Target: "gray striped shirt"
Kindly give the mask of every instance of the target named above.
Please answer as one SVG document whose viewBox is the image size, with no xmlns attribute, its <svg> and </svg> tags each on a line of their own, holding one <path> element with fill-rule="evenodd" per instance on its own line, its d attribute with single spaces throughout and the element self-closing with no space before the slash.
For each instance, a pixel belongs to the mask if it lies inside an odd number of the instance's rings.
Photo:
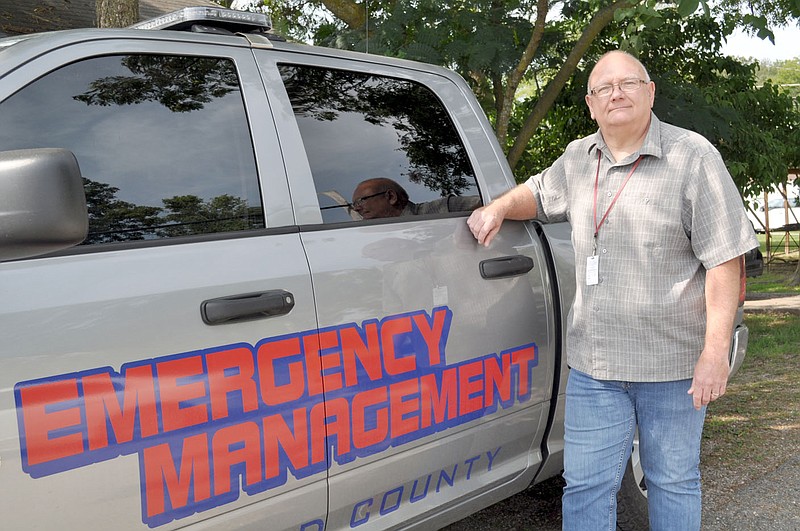
<svg viewBox="0 0 800 531">
<path fill-rule="evenodd" d="M 743 202 L 717 150 L 701 135 L 658 121 L 654 114 L 641 150 L 616 164 L 600 132 L 570 143 L 562 156 L 548 169 L 525 182 L 536 198 L 539 218 L 542 222 L 570 221 L 575 252 L 577 289 L 567 328 L 567 356 L 569 365 L 598 379 L 630 381 L 665 381 L 691 378 L 704 343 L 706 316 L 704 289 L 705 272 L 759 245 L 752 228 L 746 217 Z M 640 154 L 642 159 L 598 232 L 596 253 L 599 258 L 599 283 L 587 286 L 586 275 L 587 257 L 593 254 L 593 201 L 599 149 L 601 153 L 596 215 L 598 224 Z"/>
</svg>

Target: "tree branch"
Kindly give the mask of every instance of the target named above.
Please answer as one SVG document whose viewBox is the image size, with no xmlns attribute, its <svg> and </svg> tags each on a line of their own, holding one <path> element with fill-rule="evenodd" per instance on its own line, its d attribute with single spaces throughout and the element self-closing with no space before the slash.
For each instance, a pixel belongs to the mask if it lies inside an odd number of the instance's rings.
<svg viewBox="0 0 800 531">
<path fill-rule="evenodd" d="M 637 5 L 642 0 L 619 0 L 597 12 L 578 40 L 556 76 L 550 81 L 535 105 L 531 113 L 526 119 L 509 152 L 507 158 L 511 168 L 515 168 L 526 148 L 529 140 L 554 103 L 559 93 L 576 69 L 579 62 L 594 40 L 613 19 L 616 9 L 631 7 Z"/>
</svg>

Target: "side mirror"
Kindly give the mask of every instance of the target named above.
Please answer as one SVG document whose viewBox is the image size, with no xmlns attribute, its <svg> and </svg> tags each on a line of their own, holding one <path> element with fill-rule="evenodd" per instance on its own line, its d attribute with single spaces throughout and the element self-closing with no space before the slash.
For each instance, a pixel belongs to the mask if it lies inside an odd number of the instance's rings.
<svg viewBox="0 0 800 531">
<path fill-rule="evenodd" d="M 88 229 L 88 217 L 82 177 L 77 161 L 71 152 L 63 149 L 43 148 L 0 152 L 0 261 L 11 260 L 37 256 L 68 248 L 80 243 L 85 239 Z"/>
</svg>

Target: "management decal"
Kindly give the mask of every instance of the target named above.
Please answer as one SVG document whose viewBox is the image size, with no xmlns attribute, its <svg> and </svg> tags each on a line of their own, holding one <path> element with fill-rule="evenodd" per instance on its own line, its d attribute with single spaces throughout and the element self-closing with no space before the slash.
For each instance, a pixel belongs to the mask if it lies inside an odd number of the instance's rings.
<svg viewBox="0 0 800 531">
<path fill-rule="evenodd" d="M 538 362 L 535 343 L 447 365 L 446 347 L 453 311 L 441 306 L 430 313 L 421 311 L 263 339 L 255 345 L 237 344 L 127 363 L 118 370 L 106 367 L 18 383 L 15 392 L 23 471 L 36 479 L 128 454 L 138 454 L 141 486 L 142 522 L 153 527 L 237 500 L 241 492 L 251 495 L 285 484 L 290 475 L 298 479 L 326 471 L 334 460 L 341 465 L 473 420 L 530 399 L 532 370 Z"/>
</svg>

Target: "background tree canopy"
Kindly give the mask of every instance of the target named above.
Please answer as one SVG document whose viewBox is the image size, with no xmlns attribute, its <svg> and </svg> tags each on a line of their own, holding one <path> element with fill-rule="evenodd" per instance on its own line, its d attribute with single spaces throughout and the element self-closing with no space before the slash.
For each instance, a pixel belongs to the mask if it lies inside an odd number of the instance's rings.
<svg viewBox="0 0 800 531">
<path fill-rule="evenodd" d="M 800 0 L 740 0 L 658 2 L 654 0 L 472 0 L 254 0 L 251 8 L 269 11 L 278 32 L 304 42 L 406 58 L 442 65 L 458 72 L 467 80 L 489 117 L 510 164 L 519 180 L 549 165 L 570 140 L 596 130 L 586 111 L 584 100 L 589 69 L 604 51 L 622 48 L 641 58 L 657 85 L 656 112 L 663 120 L 694 130 L 709 138 L 720 150 L 744 196 L 786 179 L 788 168 L 800 166 L 800 110 L 794 92 L 759 78 L 758 66 L 721 55 L 721 42 L 738 27 L 762 38 L 772 38 L 771 26 L 799 23 Z"/>
</svg>

